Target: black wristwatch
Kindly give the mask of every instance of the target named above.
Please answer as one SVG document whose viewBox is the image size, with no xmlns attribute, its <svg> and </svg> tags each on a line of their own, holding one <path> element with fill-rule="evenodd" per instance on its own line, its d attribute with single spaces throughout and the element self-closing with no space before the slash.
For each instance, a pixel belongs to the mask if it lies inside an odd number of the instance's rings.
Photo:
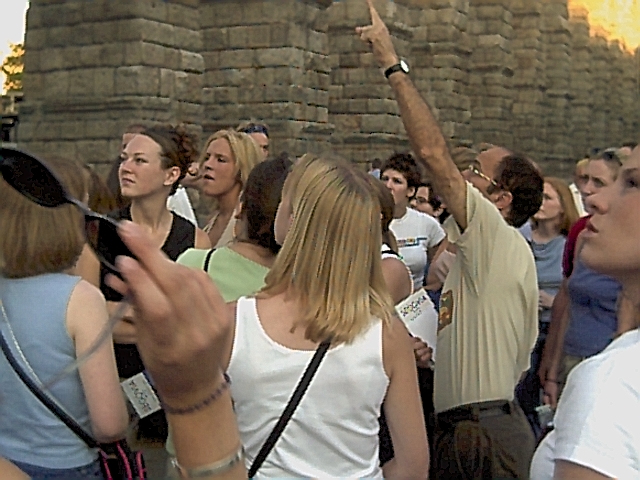
<svg viewBox="0 0 640 480">
<path fill-rule="evenodd" d="M 400 60 L 399 63 L 396 64 L 388 68 L 384 71 L 384 75 L 387 79 L 394 73 L 398 72 L 402 72 L 406 74 L 408 74 L 410 70 L 408 65 L 404 60 Z"/>
</svg>

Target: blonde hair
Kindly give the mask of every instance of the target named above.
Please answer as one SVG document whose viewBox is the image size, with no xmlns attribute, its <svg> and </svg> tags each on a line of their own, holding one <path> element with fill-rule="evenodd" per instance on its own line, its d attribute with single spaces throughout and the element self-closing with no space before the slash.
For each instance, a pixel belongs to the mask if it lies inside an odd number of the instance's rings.
<svg viewBox="0 0 640 480">
<path fill-rule="evenodd" d="M 223 138 L 229 143 L 239 180 L 242 186 L 246 185 L 247 180 L 252 169 L 263 160 L 263 155 L 258 145 L 248 134 L 228 129 L 222 130 L 216 132 L 208 138 L 199 160 L 199 165 L 201 165 L 206 161 L 207 149 L 212 142 L 218 139 Z"/>
<path fill-rule="evenodd" d="M 333 344 L 349 343 L 370 326 L 374 317 L 389 322 L 393 313 L 393 304 L 384 280 L 381 267 L 380 244 L 381 239 L 380 204 L 366 174 L 341 159 L 329 156 L 316 157 L 306 154 L 298 162 L 287 179 L 283 191 L 283 202 L 289 202 L 292 210 L 292 224 L 273 266 L 267 275 L 261 295 L 274 295 L 290 289 L 300 302 L 304 313 L 298 324 L 306 329 L 306 338 L 316 343 L 330 338 Z"/>
<path fill-rule="evenodd" d="M 4 276 L 12 278 L 23 278 L 48 273 L 61 272 L 72 267 L 77 262 L 85 242 L 82 228 L 83 216 L 73 204 L 52 208 L 43 207 L 26 198 L 4 181 L 0 176 L 0 236 L 0 271 Z M 76 198 L 81 199 L 86 195 L 85 179 L 82 166 L 75 161 L 51 158 L 45 163 L 51 168 L 70 194 Z"/>
<path fill-rule="evenodd" d="M 589 158 L 584 158 L 582 159 L 577 161 L 575 167 L 577 168 L 575 169 L 583 168 L 587 167 L 590 160 Z"/>
</svg>

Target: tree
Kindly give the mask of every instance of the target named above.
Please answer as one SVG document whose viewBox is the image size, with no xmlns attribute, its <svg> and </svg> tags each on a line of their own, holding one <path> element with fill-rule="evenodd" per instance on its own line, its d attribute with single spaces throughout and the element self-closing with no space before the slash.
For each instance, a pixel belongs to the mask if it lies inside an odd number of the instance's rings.
<svg viewBox="0 0 640 480">
<path fill-rule="evenodd" d="M 25 52 L 23 43 L 9 43 L 9 45 L 11 52 L 3 61 L 0 69 L 5 76 L 4 89 L 6 92 L 13 91 L 21 91 L 24 66 L 24 54 Z"/>
</svg>

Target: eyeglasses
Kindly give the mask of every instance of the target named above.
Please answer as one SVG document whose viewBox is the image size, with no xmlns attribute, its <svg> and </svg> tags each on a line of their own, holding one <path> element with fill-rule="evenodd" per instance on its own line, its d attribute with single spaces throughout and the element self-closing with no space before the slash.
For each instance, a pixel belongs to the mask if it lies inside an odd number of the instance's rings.
<svg viewBox="0 0 640 480">
<path fill-rule="evenodd" d="M 92 211 L 84 203 L 70 195 L 59 179 L 44 162 L 31 155 L 16 149 L 1 147 L 0 152 L 0 174 L 8 184 L 31 201 L 43 207 L 54 208 L 67 204 L 73 205 L 83 213 L 85 221 L 85 235 L 87 242 L 103 265 L 114 274 L 120 275 L 114 263 L 118 255 L 134 256 L 119 237 L 117 230 L 118 223 L 111 218 Z M 48 388 L 84 363 L 111 335 L 113 326 L 123 315 L 128 307 L 128 301 L 125 297 L 89 349 L 77 357 L 78 358 L 44 386 Z"/>
<path fill-rule="evenodd" d="M 489 177 L 483 173 L 473 164 L 469 165 L 468 170 L 475 175 L 487 181 L 494 187 L 498 187 L 498 186 L 497 182 Z"/>
</svg>

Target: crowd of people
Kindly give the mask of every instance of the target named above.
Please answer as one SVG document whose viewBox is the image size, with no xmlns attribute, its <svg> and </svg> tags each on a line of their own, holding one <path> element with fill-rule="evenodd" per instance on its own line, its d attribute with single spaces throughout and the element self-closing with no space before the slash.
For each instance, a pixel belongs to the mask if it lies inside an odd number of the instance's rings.
<svg viewBox="0 0 640 480">
<path fill-rule="evenodd" d="M 372 161 L 370 173 L 334 155 L 271 156 L 268 125 L 250 121 L 212 134 L 202 147 L 183 126 L 131 125 L 123 134 L 121 151 L 106 182 L 80 162 L 45 156 L 43 161 L 68 195 L 117 221 L 120 241 L 114 242 L 109 228 L 86 234 L 83 213 L 73 204 L 50 208 L 37 189 L 19 192 L 5 174 L 11 166 L 12 150 L 2 149 L 0 187 L 0 331 L 9 348 L 37 383 L 98 441 L 155 442 L 166 446 L 169 478 L 260 478 L 437 478 L 629 479 L 640 477 L 640 259 L 640 147 L 634 144 L 594 150 L 577 163 L 573 185 L 546 174 L 527 156 L 500 145 L 449 146 L 428 104 L 424 101 L 396 53 L 387 28 L 370 1 L 371 23 L 355 32 L 370 47 L 393 92 L 413 151 Z M 3 478 L 66 479 L 103 478 L 98 453 L 61 422 L 29 391 L 4 355 L 0 357 L 0 474 Z M 144 372 L 160 399 L 162 409 L 141 419 L 127 404 L 118 383 Z M 396 309 L 417 291 L 429 295 L 423 304 L 438 331 L 435 345 L 415 335 Z M 95 345 L 95 339 L 113 324 L 108 340 Z M 105 249 L 118 258 L 115 266 L 103 258 Z"/>
</svg>

